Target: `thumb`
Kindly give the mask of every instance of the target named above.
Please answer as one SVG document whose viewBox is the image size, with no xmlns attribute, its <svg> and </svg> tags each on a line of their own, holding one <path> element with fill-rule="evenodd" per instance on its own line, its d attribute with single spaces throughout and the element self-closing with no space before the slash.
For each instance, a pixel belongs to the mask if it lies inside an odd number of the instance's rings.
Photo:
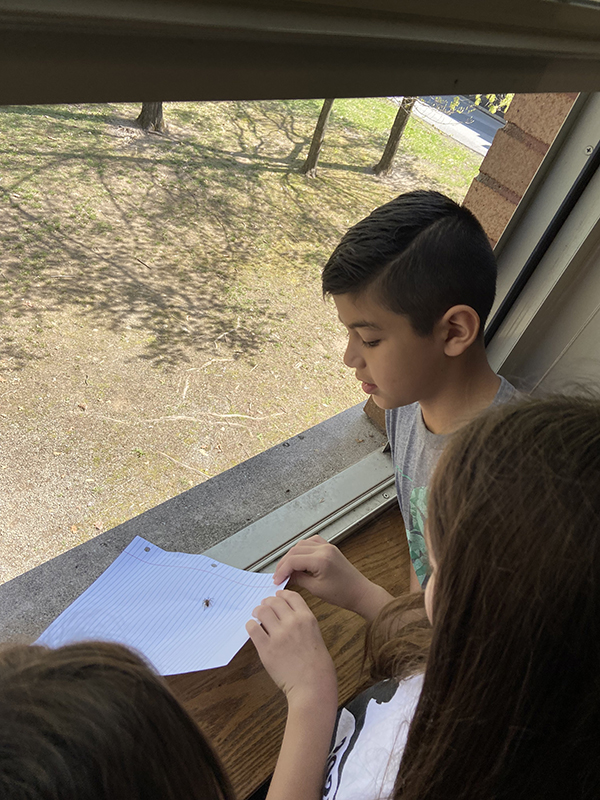
<svg viewBox="0 0 600 800">
<path fill-rule="evenodd" d="M 280 563 L 277 566 L 275 571 L 273 575 L 273 583 L 278 586 L 282 584 L 286 579 L 290 578 L 294 571 L 290 568 L 287 568 Z"/>
<path fill-rule="evenodd" d="M 300 571 L 291 573 L 290 582 L 291 583 L 307 590 L 314 594 L 316 589 L 319 585 L 319 581 L 318 578 L 307 572 Z"/>
</svg>

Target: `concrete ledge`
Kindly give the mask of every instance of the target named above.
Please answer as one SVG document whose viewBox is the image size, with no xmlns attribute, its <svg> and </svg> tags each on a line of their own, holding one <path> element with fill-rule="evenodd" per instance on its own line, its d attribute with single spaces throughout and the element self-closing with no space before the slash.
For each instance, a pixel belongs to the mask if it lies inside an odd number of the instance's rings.
<svg viewBox="0 0 600 800">
<path fill-rule="evenodd" d="M 322 423 L 120 525 L 0 586 L 0 641 L 32 641 L 59 614 L 99 576 L 137 534 L 165 549 L 193 553 L 201 553 L 366 456 L 385 443 L 385 437 L 363 412 L 361 403 Z"/>
</svg>

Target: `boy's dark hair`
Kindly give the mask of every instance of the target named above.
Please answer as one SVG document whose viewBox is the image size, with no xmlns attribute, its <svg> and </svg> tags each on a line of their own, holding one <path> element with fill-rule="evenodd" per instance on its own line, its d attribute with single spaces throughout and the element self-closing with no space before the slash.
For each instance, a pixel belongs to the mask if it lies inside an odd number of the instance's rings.
<svg viewBox="0 0 600 800">
<path fill-rule="evenodd" d="M 481 332 L 494 301 L 497 269 L 495 258 L 489 241 L 479 222 L 471 212 L 439 192 L 419 190 L 404 194 L 374 210 L 370 215 L 349 229 L 329 259 L 322 273 L 323 295 L 360 294 L 368 288 L 375 291 L 378 301 L 389 310 L 408 317 L 416 333 L 425 336 L 431 333 L 435 324 L 452 305 L 464 304 L 473 308 L 479 316 Z"/>
</svg>

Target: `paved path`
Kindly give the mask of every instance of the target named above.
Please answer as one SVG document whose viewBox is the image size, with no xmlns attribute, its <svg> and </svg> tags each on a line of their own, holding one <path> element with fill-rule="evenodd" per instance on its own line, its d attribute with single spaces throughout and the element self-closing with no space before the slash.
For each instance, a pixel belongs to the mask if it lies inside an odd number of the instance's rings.
<svg viewBox="0 0 600 800">
<path fill-rule="evenodd" d="M 504 122 L 501 118 L 497 119 L 466 100 L 461 99 L 460 110 L 452 111 L 442 111 L 444 107 L 448 109 L 453 98 L 449 96 L 441 97 L 423 97 L 418 99 L 413 109 L 415 116 L 481 155 L 486 154 L 498 129 L 504 126 Z M 402 98 L 394 98 L 397 102 Z"/>
</svg>

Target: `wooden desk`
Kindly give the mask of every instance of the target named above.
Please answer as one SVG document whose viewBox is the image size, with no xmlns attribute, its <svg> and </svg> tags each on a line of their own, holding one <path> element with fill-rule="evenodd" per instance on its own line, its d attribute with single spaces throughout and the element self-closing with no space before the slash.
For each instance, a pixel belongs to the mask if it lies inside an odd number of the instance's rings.
<svg viewBox="0 0 600 800">
<path fill-rule="evenodd" d="M 252 643 L 248 642 L 227 667 L 173 676 L 168 679 L 172 690 L 200 725 L 215 747 L 229 775 L 239 800 L 244 800 L 266 781 L 274 769 L 283 733 L 286 715 L 286 701 L 262 667 Z M 363 573 L 396 596 L 409 590 L 409 555 L 401 516 L 396 506 L 343 542 L 340 549 Z M 358 616 L 317 599 L 300 590 L 318 619 L 325 642 L 331 652 L 337 670 L 340 689 L 340 703 L 345 703 L 368 683 L 362 669 L 365 624 Z"/>
</svg>

